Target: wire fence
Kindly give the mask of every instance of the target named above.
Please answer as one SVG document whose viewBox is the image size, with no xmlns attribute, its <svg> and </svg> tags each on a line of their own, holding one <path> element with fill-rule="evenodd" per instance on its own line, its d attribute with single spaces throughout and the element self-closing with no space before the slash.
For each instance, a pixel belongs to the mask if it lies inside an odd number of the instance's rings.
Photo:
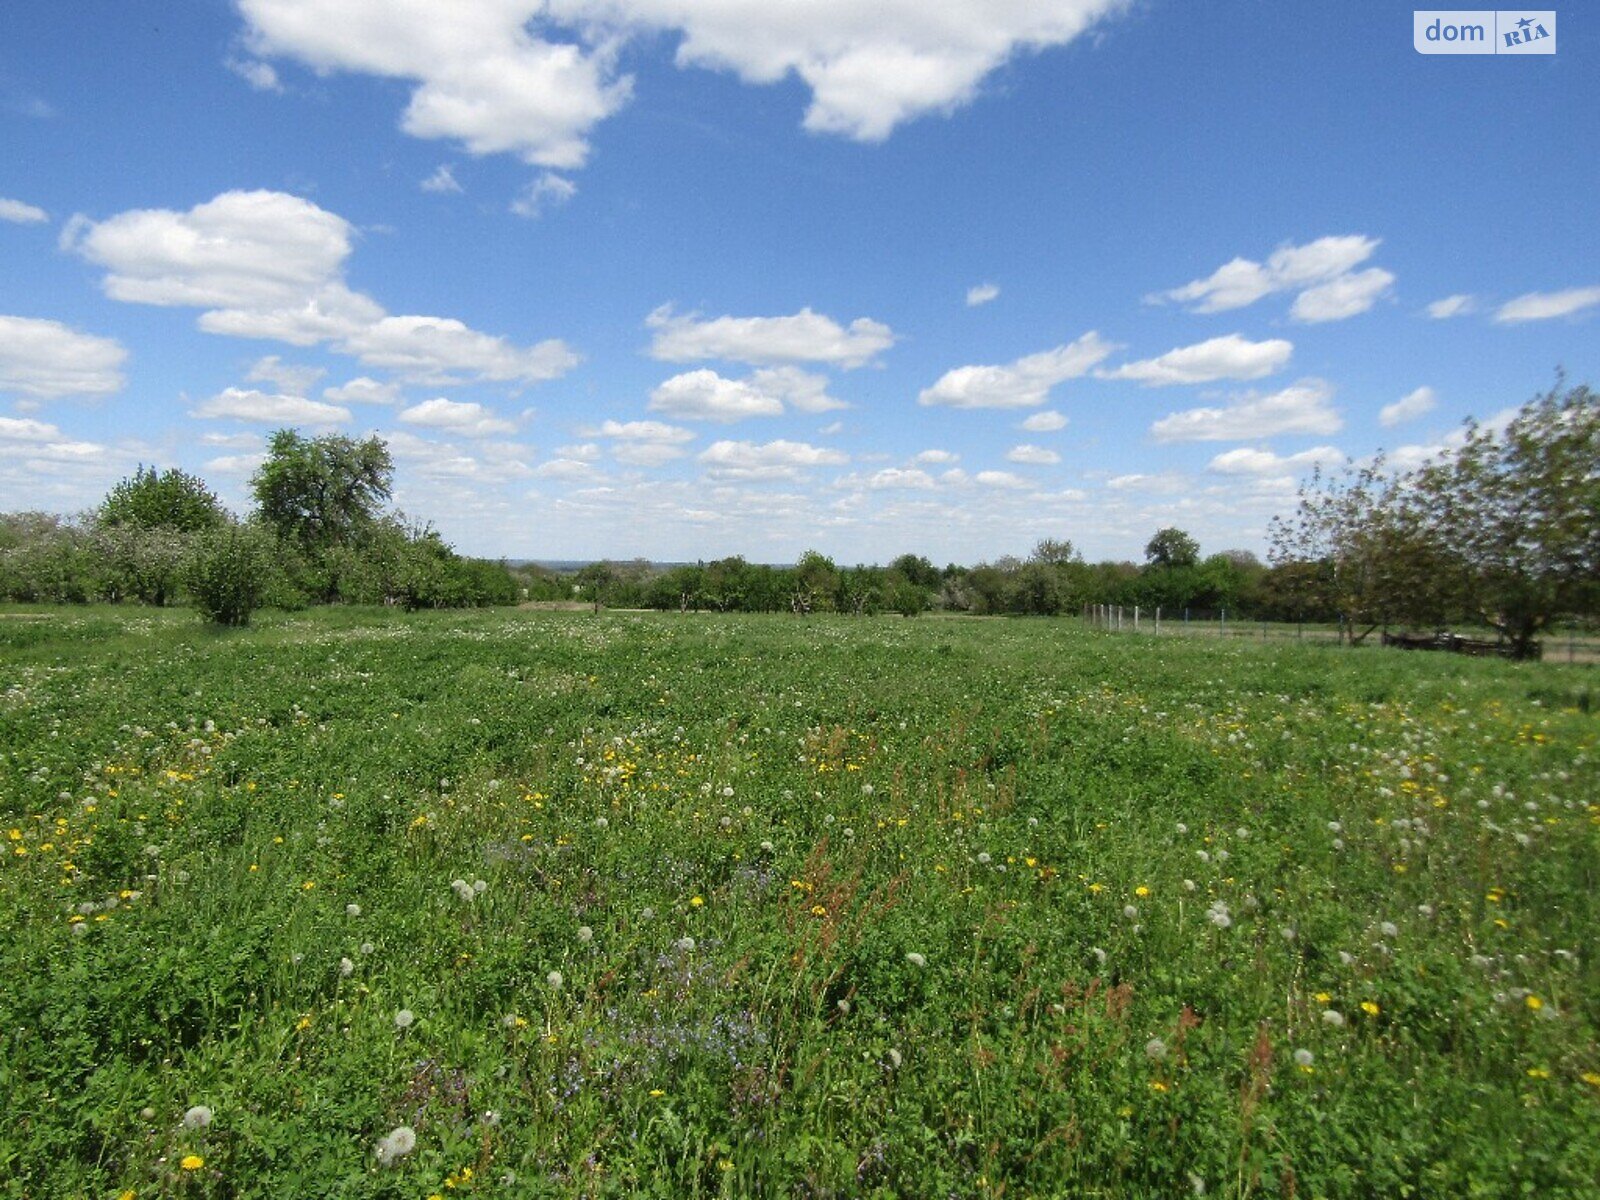
<svg viewBox="0 0 1600 1200">
<path fill-rule="evenodd" d="M 1224 609 L 1176 609 L 1113 605 L 1085 605 L 1080 616 L 1087 627 L 1106 631 L 1161 636 L 1213 637 L 1243 641 L 1274 642 L 1293 641 L 1338 644 L 1346 641 L 1344 626 L 1334 623 L 1264 621 L 1243 617 Z M 1541 634 L 1542 661 L 1589 665 L 1600 663 L 1600 632 L 1576 622 L 1561 622 Z M 1476 639 L 1494 641 L 1497 635 L 1490 628 L 1456 629 L 1456 633 Z M 1380 631 L 1374 630 L 1356 644 L 1376 647 L 1382 644 Z"/>
</svg>

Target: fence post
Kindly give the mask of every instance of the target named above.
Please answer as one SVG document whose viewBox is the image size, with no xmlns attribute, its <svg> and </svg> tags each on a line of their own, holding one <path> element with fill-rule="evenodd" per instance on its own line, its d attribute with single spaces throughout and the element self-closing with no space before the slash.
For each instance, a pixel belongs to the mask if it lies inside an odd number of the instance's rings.
<svg viewBox="0 0 1600 1200">
<path fill-rule="evenodd" d="M 1159 637 L 1160 631 L 1161 606 L 1157 606 L 1155 613 L 1154 633 Z"/>
<path fill-rule="evenodd" d="M 1219 609 L 1219 633 L 1225 635 L 1226 629 L 1226 607 Z"/>
<path fill-rule="evenodd" d="M 1136 633 L 1139 629 L 1140 625 L 1140 605 L 1134 605 L 1134 629 Z"/>
</svg>

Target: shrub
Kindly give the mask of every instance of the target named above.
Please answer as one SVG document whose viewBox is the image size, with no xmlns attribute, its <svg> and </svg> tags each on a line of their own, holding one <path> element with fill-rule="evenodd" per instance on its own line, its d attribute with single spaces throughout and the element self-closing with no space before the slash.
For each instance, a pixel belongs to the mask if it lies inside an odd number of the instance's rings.
<svg viewBox="0 0 1600 1200">
<path fill-rule="evenodd" d="M 260 526 L 231 524 L 198 536 L 185 570 L 185 584 L 197 607 L 206 619 L 221 625 L 240 626 L 248 624 L 251 613 L 262 603 L 273 574 L 274 538 Z"/>
</svg>

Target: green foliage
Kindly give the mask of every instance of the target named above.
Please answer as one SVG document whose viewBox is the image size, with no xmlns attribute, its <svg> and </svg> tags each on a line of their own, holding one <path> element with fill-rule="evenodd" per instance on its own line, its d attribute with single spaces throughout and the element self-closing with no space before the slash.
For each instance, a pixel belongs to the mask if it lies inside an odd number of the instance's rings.
<svg viewBox="0 0 1600 1200">
<path fill-rule="evenodd" d="M 1146 561 L 1154 567 L 1173 568 L 1191 567 L 1199 563 L 1199 546 L 1195 539 L 1181 529 L 1170 527 L 1158 531 L 1145 546 Z"/>
<path fill-rule="evenodd" d="M 358 542 L 377 520 L 381 503 L 390 498 L 393 466 L 387 446 L 375 436 L 359 441 L 337 434 L 307 439 L 294 430 L 280 429 L 270 436 L 267 458 L 251 480 L 259 517 L 282 536 L 312 554 Z"/>
<path fill-rule="evenodd" d="M 230 523 L 197 535 L 193 541 L 183 573 L 184 584 L 201 616 L 214 623 L 229 626 L 245 626 L 266 597 L 274 570 L 275 541 L 270 532 L 257 525 Z"/>
<path fill-rule="evenodd" d="M 77 609 L 0 625 L 10 684 L 0 728 L 0 1088 L 0 1189 L 20 1196 L 863 1195 L 1317 1196 L 1590 1196 L 1599 1173 L 1596 930 L 1600 732 L 1593 714 L 1557 702 L 1578 680 L 1569 667 L 1084 635 L 1066 623 L 319 610 L 215 638 L 175 612 Z M 415 1132 L 413 1150 L 382 1167 L 373 1151 L 399 1125 Z"/>
<path fill-rule="evenodd" d="M 97 515 L 103 526 L 129 526 L 145 529 L 164 529 L 187 533 L 215 527 L 228 519 L 221 504 L 201 479 L 174 467 L 162 472 L 140 465 L 133 476 L 120 481 L 104 499 Z"/>
</svg>

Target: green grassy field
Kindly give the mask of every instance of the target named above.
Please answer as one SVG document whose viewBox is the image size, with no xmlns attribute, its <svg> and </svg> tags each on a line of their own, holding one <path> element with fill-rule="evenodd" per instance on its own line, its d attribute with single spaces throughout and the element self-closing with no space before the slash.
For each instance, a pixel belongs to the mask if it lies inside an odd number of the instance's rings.
<svg viewBox="0 0 1600 1200">
<path fill-rule="evenodd" d="M 0 1194 L 16 1197 L 845 1196 L 1595 1196 L 1599 1187 L 1600 716 L 1591 711 L 1592 667 L 1083 632 L 1076 622 L 316 611 L 217 633 L 182 611 L 80 609 L 0 616 L 0 926 Z"/>
</svg>

